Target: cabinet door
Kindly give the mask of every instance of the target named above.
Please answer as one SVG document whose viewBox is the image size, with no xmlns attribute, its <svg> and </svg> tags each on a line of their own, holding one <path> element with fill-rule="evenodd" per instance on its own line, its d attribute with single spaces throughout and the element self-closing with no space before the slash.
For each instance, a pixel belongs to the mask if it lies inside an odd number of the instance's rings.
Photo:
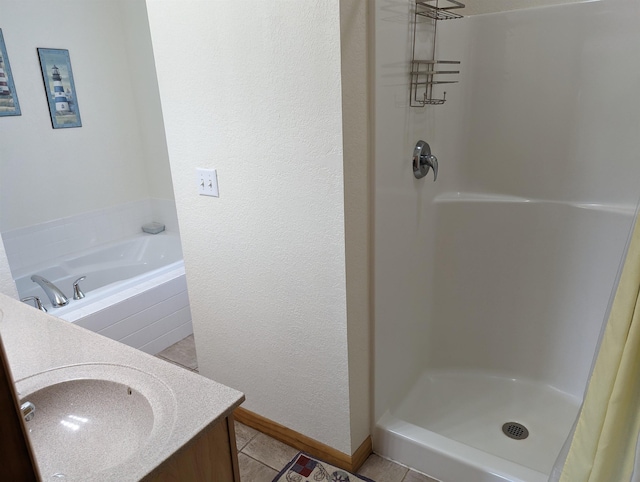
<svg viewBox="0 0 640 482">
<path fill-rule="evenodd" d="M 240 482 L 233 417 L 229 416 L 209 430 L 195 438 L 177 452 L 145 480 L 156 482 Z"/>
</svg>

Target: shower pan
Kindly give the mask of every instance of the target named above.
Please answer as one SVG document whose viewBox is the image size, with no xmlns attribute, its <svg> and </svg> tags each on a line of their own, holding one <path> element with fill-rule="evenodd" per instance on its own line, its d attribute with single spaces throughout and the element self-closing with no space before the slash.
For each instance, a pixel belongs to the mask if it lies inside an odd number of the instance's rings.
<svg viewBox="0 0 640 482">
<path fill-rule="evenodd" d="M 445 482 L 545 482 L 577 416 L 638 201 L 639 152 L 640 102 L 630 95 L 634 80 L 640 80 L 640 64 L 630 60 L 640 41 L 632 20 L 639 10 L 632 0 L 583 2 L 473 15 L 438 26 L 439 57 L 461 59 L 460 80 L 443 106 L 412 109 L 406 92 L 409 80 L 400 81 L 411 56 L 407 41 L 414 1 L 377 0 L 375 10 L 375 408 L 374 451 Z M 437 183 L 415 179 L 411 154 L 417 140 L 423 138 L 438 152 L 439 170 Z M 616 89 L 608 89 L 611 71 L 619 72 Z M 601 59 L 607 59 L 601 70 L 593 68 Z"/>
<path fill-rule="evenodd" d="M 375 448 L 380 453 L 445 481 L 452 480 L 545 482 L 576 417 L 600 329 L 633 216 L 633 207 L 587 206 L 508 198 L 452 195 L 443 194 L 434 200 L 433 278 L 429 312 L 417 322 L 429 324 L 422 341 L 422 369 L 401 396 L 392 401 L 376 423 Z M 385 350 L 383 337 L 378 350 Z"/>
</svg>

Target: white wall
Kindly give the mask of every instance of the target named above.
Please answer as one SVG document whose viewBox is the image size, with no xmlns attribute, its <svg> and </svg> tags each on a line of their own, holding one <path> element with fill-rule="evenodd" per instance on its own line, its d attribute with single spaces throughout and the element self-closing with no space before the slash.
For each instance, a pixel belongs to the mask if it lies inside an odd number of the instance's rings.
<svg viewBox="0 0 640 482">
<path fill-rule="evenodd" d="M 349 334 L 345 247 L 345 201 L 341 69 L 340 17 L 339 1 L 300 2 L 291 0 L 245 3 L 233 1 L 176 2 L 147 1 L 183 245 L 200 373 L 247 393 L 246 408 L 350 455 L 368 432 L 368 415 L 363 430 L 359 410 L 368 413 L 367 395 L 351 405 L 350 382 L 360 391 L 368 388 L 357 380 L 368 377 L 367 363 L 352 363 L 351 356 L 368 356 L 367 342 L 350 350 L 348 337 L 367 337 L 366 325 Z M 196 194 L 195 167 L 217 168 L 220 198 L 201 197 Z"/>
<path fill-rule="evenodd" d="M 633 208 L 640 193 L 636 184 L 640 176 L 639 150 L 640 100 L 634 93 L 640 82 L 640 68 L 635 55 L 640 39 L 635 23 L 638 8 L 632 0 L 611 0 L 545 7 L 474 16 L 438 24 L 438 58 L 461 61 L 460 84 L 447 87 L 447 103 L 418 110 L 407 107 L 408 88 L 406 71 L 410 54 L 410 2 L 378 0 L 376 4 L 376 76 L 375 107 L 376 119 L 375 218 L 376 414 L 377 418 L 429 363 L 429 346 L 439 346 L 433 330 L 455 332 L 448 320 L 441 320 L 440 328 L 432 324 L 433 309 L 443 282 L 432 275 L 441 264 L 434 251 L 437 216 L 449 213 L 432 201 L 441 193 L 458 191 L 557 202 L 622 204 Z M 536 339 L 549 340 L 554 351 L 547 359 L 562 360 L 568 343 L 578 338 L 593 343 L 598 327 L 589 321 L 589 330 L 574 320 L 570 325 L 544 323 L 546 335 L 536 331 Z M 440 163 L 439 181 L 413 179 L 410 160 L 415 142 L 421 138 L 429 142 Z M 583 358 L 580 363 L 565 364 L 535 375 L 551 383 L 586 376 L 592 353 L 573 347 Z M 585 279 L 603 275 L 600 263 L 568 267 Z M 612 243 L 623 247 L 627 232 L 625 223 L 611 222 L 619 228 L 606 233 Z M 567 216 L 566 239 L 580 232 L 581 223 Z M 593 258 L 604 259 L 592 238 L 589 244 Z M 563 387 L 579 395 L 578 382 Z M 571 372 L 549 374 L 570 366 Z M 458 336 L 472 336 L 461 327 Z M 458 299 L 459 308 L 471 309 Z M 620 259 L 621 251 L 610 259 Z"/>
<path fill-rule="evenodd" d="M 500 12 L 512 10 L 517 10 L 535 8 L 545 6 L 558 5 L 571 3 L 575 3 L 594 0 L 484 0 L 480 1 L 463 1 L 466 7 L 455 11 L 466 16 Z M 439 4 L 443 5 L 447 2 L 445 0 Z"/>
<path fill-rule="evenodd" d="M 134 97 L 140 136 L 144 151 L 145 174 L 149 185 L 149 193 L 152 198 L 168 199 L 173 200 L 173 189 L 168 156 L 162 111 L 159 96 L 159 92 L 145 0 L 121 0 L 128 64 Z"/>
<path fill-rule="evenodd" d="M 153 79 L 152 61 L 140 62 L 145 50 L 150 54 L 150 42 L 143 23 L 135 35 L 130 33 L 135 30 L 125 14 L 145 9 L 142 0 L 121 5 L 121 1 L 101 0 L 28 1 L 0 0 L 1 23 L 22 112 L 20 117 L 4 117 L 0 119 L 0 230 L 6 231 L 149 197 L 172 198 L 168 174 L 148 174 L 147 166 L 167 171 L 167 157 L 159 146 L 151 150 L 151 145 L 162 146 L 161 122 L 149 123 L 149 117 L 157 117 L 158 107 L 152 114 L 140 114 L 140 106 L 152 104 L 153 84 L 145 98 L 140 98 L 141 86 L 132 82 L 132 78 Z M 69 49 L 83 127 L 52 130 L 36 49 L 38 47 Z M 130 58 L 128 52 L 134 47 Z"/>
</svg>

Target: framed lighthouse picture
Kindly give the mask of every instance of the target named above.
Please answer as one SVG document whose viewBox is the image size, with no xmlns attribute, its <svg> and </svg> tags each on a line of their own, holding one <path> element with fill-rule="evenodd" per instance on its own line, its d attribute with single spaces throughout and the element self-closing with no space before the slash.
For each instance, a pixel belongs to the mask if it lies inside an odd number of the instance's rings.
<svg viewBox="0 0 640 482">
<path fill-rule="evenodd" d="M 69 53 L 67 49 L 59 49 L 37 48 L 38 53 L 53 129 L 61 128 L 82 127 Z"/>
<path fill-rule="evenodd" d="M 6 49 L 2 32 L 0 28 L 0 116 L 19 116 L 21 113 L 12 74 Z"/>
</svg>

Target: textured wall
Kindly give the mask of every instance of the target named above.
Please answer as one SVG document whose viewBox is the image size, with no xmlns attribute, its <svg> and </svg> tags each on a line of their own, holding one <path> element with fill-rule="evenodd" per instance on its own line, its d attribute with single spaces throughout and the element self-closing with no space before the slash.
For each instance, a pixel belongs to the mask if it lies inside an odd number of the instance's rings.
<svg viewBox="0 0 640 482">
<path fill-rule="evenodd" d="M 246 392 L 246 408 L 349 454 L 355 449 L 351 440 L 350 410 L 368 408 L 350 405 L 345 247 L 341 81 L 340 11 L 338 0 L 302 2 L 288 0 L 244 3 L 233 1 L 197 2 L 147 1 L 183 245 L 200 373 Z M 196 192 L 195 167 L 217 168 L 221 198 L 199 197 Z"/>
<path fill-rule="evenodd" d="M 135 11 L 134 5 L 123 8 L 120 1 L 100 0 L 88 2 L 80 0 L 54 1 L 24 1 L 0 0 L 2 27 L 22 112 L 20 117 L 3 117 L 0 133 L 0 230 L 6 231 L 152 196 L 170 198 L 171 190 L 167 186 L 168 170 L 165 151 L 163 167 L 160 153 L 149 151 L 148 146 L 154 144 L 162 152 L 163 133 L 143 115 L 139 116 L 139 106 L 152 103 L 153 85 L 148 88 L 145 99 L 137 99 L 132 79 L 153 63 L 152 56 L 144 66 L 139 60 L 144 49 L 144 24 L 132 35 L 125 35 L 125 13 Z M 69 49 L 83 127 L 52 130 L 36 49 L 38 47 Z M 129 60 L 130 40 L 136 48 Z M 163 168 L 165 180 L 156 180 Z M 147 55 L 151 54 L 147 30 Z M 153 78 L 154 73 L 146 71 L 146 78 Z M 149 176 L 147 164 L 154 166 Z M 156 111 L 160 110 L 156 93 Z M 144 8 L 141 0 L 134 3 Z M 129 25 L 128 32 L 137 30 Z M 145 160 L 152 155 L 153 161 Z"/>
</svg>

